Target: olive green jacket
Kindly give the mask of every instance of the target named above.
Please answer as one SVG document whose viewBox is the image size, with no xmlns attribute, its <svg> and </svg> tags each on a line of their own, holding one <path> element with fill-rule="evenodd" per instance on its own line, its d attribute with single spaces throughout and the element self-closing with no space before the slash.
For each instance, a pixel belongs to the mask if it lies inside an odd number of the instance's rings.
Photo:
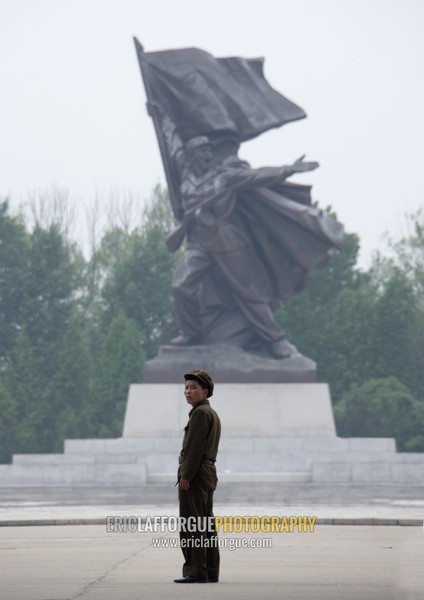
<svg viewBox="0 0 424 600">
<path fill-rule="evenodd" d="M 189 419 L 187 425 L 184 429 L 184 435 L 181 453 L 180 454 L 180 466 L 178 472 L 179 479 L 184 479 L 189 481 L 193 480 L 203 459 L 216 460 L 221 431 L 221 426 L 219 418 L 217 414 L 212 408 L 207 398 L 196 404 L 189 413 Z"/>
</svg>

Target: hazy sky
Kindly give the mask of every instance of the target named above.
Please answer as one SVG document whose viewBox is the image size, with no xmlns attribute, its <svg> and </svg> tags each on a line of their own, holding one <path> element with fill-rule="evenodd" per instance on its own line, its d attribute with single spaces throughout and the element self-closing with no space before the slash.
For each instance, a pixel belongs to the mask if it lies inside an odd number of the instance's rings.
<svg viewBox="0 0 424 600">
<path fill-rule="evenodd" d="M 132 40 L 135 34 L 147 51 L 190 46 L 200 47 L 217 56 L 265 57 L 265 75 L 273 87 L 304 108 L 309 118 L 266 133 L 242 147 L 241 156 L 256 166 L 287 164 L 302 154 L 321 163 L 320 170 L 292 179 L 313 184 L 314 197 L 324 205 L 331 204 L 348 231 L 358 232 L 362 243 L 361 265 L 367 266 L 372 251 L 378 247 L 385 229 L 398 236 L 401 232 L 404 212 L 423 206 L 424 114 L 424 0 L 411 0 L 197 0 L 0 0 L 0 196 L 10 196 L 15 204 L 26 199 L 28 192 L 57 185 L 68 189 L 79 210 L 98 193 L 105 198 L 112 189 L 139 194 L 141 199 L 148 197 L 154 184 L 165 179 L 152 124 L 144 109 L 145 97 Z"/>
</svg>

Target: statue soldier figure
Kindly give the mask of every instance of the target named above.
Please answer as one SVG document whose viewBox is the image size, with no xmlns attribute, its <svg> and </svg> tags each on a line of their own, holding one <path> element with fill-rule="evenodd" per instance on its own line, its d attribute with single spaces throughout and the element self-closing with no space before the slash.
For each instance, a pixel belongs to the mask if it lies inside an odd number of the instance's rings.
<svg viewBox="0 0 424 600">
<path fill-rule="evenodd" d="M 180 224 L 168 238 L 168 247 L 175 251 L 186 237 L 186 246 L 175 272 L 172 287 L 176 320 L 180 331 L 170 344 L 177 346 L 190 346 L 224 342 L 252 351 L 263 351 L 274 358 L 283 359 L 296 352 L 274 320 L 273 312 L 281 302 L 302 290 L 307 281 L 327 264 L 332 247 L 342 247 L 344 230 L 337 221 L 311 206 L 310 187 L 286 182 L 289 176 L 318 168 L 318 162 L 305 162 L 302 157 L 289 166 L 252 168 L 237 156 L 240 143 L 269 129 L 306 116 L 302 109 L 271 88 L 262 75 L 262 61 L 236 58 L 216 59 L 199 49 L 188 49 L 145 53 L 136 41 L 137 50 L 148 99 L 148 110 L 154 121 L 164 164 L 174 213 Z"/>
<path fill-rule="evenodd" d="M 213 152 L 209 140 L 205 135 L 190 139 L 185 145 L 189 166 L 181 187 L 181 196 L 185 215 L 194 212 L 193 218 L 187 223 L 187 246 L 176 270 L 172 287 L 175 306 L 175 315 L 182 333 L 171 343 L 185 345 L 193 345 L 200 342 L 202 334 L 201 307 L 198 292 L 203 280 L 210 270 L 217 269 L 218 277 L 230 292 L 237 308 L 267 347 L 271 355 L 277 358 L 284 358 L 290 354 L 288 345 L 283 343 L 283 334 L 274 321 L 264 264 L 257 258 L 252 239 L 238 222 L 234 209 L 237 199 L 237 192 L 283 181 L 291 174 L 316 168 L 317 163 L 306 163 L 299 159 L 291 167 L 252 169 L 240 161 L 224 161 L 218 166 L 213 165 Z M 202 206 L 206 198 L 210 199 L 207 206 Z"/>
</svg>

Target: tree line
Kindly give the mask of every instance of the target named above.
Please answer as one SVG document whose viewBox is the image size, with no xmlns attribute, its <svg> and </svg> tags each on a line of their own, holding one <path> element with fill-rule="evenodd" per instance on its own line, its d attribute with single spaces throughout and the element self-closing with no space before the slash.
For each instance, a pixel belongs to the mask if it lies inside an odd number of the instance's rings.
<svg viewBox="0 0 424 600">
<path fill-rule="evenodd" d="M 32 223 L 20 214 L 12 213 L 6 200 L 0 202 L 0 463 L 9 461 L 12 453 L 61 452 L 65 438 L 120 437 L 129 385 L 141 381 L 143 361 L 156 355 L 159 345 L 168 341 L 175 329 L 172 311 L 171 282 L 177 255 L 168 253 L 164 239 L 174 221 L 165 191 L 158 186 L 137 222 L 131 217 L 138 202 L 114 203 L 113 217 L 99 232 L 96 209 L 92 211 L 90 225 L 91 236 L 88 253 L 70 236 L 68 203 L 60 201 L 52 211 L 52 203 L 34 201 Z M 424 213 L 420 211 L 408 217 L 409 231 L 403 239 L 391 241 L 388 255 L 376 254 L 371 267 L 365 271 L 357 267 L 359 237 L 348 233 L 344 250 L 335 252 L 330 266 L 301 293 L 277 311 L 276 318 L 290 341 L 318 363 L 318 381 L 329 382 L 339 436 L 396 437 L 399 450 L 424 451 Z"/>
</svg>

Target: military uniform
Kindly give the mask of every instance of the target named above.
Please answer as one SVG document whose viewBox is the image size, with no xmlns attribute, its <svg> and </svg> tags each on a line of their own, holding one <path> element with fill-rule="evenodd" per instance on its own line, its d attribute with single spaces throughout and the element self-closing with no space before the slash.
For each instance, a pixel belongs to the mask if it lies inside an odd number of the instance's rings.
<svg viewBox="0 0 424 600">
<path fill-rule="evenodd" d="M 184 430 L 184 435 L 181 453 L 179 459 L 178 480 L 183 479 L 190 482 L 189 490 L 183 490 L 179 488 L 178 492 L 180 517 L 186 518 L 191 517 L 208 519 L 213 517 L 213 494 L 218 482 L 215 464 L 221 432 L 220 418 L 210 405 L 209 401 L 205 399 L 196 404 L 190 411 L 188 423 Z M 181 546 L 185 561 L 183 567 L 183 577 L 190 577 L 217 582 L 219 574 L 219 550 L 217 544 L 216 533 L 213 526 L 212 530 L 188 532 L 180 531 L 180 539 L 188 542 L 187 547 Z M 200 547 L 194 546 L 196 538 Z M 208 542 L 211 547 L 205 547 Z"/>
</svg>

